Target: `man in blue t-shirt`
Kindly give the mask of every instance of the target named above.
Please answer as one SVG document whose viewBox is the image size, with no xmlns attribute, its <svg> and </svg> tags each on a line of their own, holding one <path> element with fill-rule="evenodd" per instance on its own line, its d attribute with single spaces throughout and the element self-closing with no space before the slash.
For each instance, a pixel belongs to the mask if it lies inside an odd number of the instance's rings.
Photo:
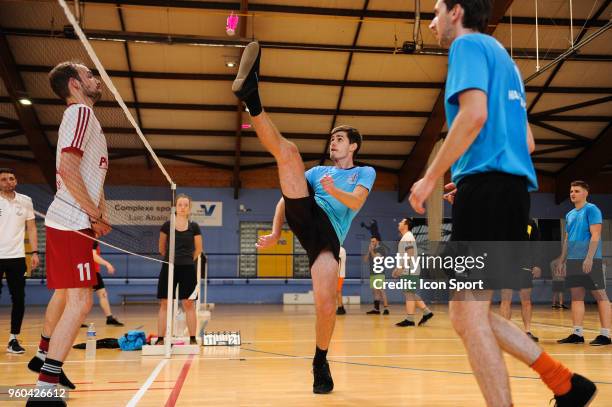
<svg viewBox="0 0 612 407">
<path fill-rule="evenodd" d="M 611 345 L 610 332 L 611 314 L 610 303 L 605 288 L 605 274 L 603 270 L 601 233 L 603 220 L 601 211 L 594 204 L 587 202 L 590 187 L 583 181 L 572 181 L 570 191 L 570 200 L 576 207 L 566 214 L 565 221 L 566 232 L 562 252 L 557 262 L 556 272 L 561 275 L 565 269 L 565 286 L 570 288 L 572 300 L 572 308 L 573 331 L 567 338 L 561 339 L 557 343 L 584 343 L 583 328 L 583 321 L 585 310 L 584 303 L 585 289 L 591 290 L 593 298 L 597 301 L 601 325 L 600 334 L 589 344 L 593 346 Z"/>
<path fill-rule="evenodd" d="M 313 392 L 323 394 L 333 391 L 333 382 L 326 357 L 335 322 L 336 298 L 340 247 L 346 237 L 352 221 L 364 203 L 373 186 L 376 174 L 372 167 L 355 167 L 353 161 L 363 141 L 358 130 L 349 126 L 338 126 L 331 131 L 329 143 L 329 154 L 334 166 L 317 166 L 306 171 L 297 146 L 283 137 L 262 107 L 258 91 L 259 62 L 261 52 L 258 42 L 251 42 L 244 51 L 237 76 L 231 89 L 247 107 L 259 140 L 277 161 L 282 197 L 277 205 L 271 234 L 258 239 L 258 248 L 270 247 L 278 241 L 285 218 L 307 253 L 312 277 L 316 312 L 316 349 L 313 361 Z"/>
<path fill-rule="evenodd" d="M 440 45 L 449 48 L 448 72 L 445 93 L 445 109 L 449 130 L 443 145 L 422 178 L 412 186 L 409 202 L 420 215 L 425 212 L 423 204 L 433 191 L 436 182 L 451 168 L 452 182 L 448 199 L 454 202 L 452 212 L 453 223 L 451 240 L 483 242 L 526 241 L 530 202 L 529 191 L 537 190 L 537 179 L 530 155 L 535 147 L 527 121 L 525 89 L 518 69 L 502 45 L 494 38 L 485 34 L 491 10 L 491 2 L 487 0 L 438 0 L 434 6 L 435 16 L 430 26 Z M 500 243 L 487 245 L 495 250 L 495 256 L 489 256 L 488 263 L 497 262 L 499 266 L 485 268 L 483 279 L 486 290 L 455 292 L 449 304 L 449 316 L 467 351 L 474 373 L 487 405 L 510 406 L 512 402 L 508 374 L 502 354 L 503 349 L 534 369 L 553 392 L 558 406 L 582 406 L 588 404 L 595 394 L 595 385 L 587 379 L 572 373 L 559 362 L 553 359 L 513 323 L 494 313 L 490 309 L 491 289 L 500 288 L 500 273 L 517 273 L 516 257 Z"/>
</svg>

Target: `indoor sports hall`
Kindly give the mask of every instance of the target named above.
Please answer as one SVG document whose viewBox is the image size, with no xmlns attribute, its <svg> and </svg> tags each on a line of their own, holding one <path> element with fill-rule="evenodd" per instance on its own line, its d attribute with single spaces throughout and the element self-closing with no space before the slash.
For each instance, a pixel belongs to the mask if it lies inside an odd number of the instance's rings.
<svg viewBox="0 0 612 407">
<path fill-rule="evenodd" d="M 612 347 L 610 343 L 612 242 L 612 8 L 611 0 L 74 0 L 0 0 L 0 391 L 1 405 L 138 406 L 587 406 L 612 406 Z M 461 249 L 460 241 L 485 241 L 490 260 L 503 259 L 503 285 L 457 277 L 465 263 L 435 266 L 401 263 L 400 256 L 426 257 Z M 467 205 L 467 186 L 490 175 L 495 177 L 470 192 L 478 205 Z M 518 180 L 527 205 L 520 210 L 509 179 Z M 577 402 L 578 377 L 587 380 L 584 401 Z M 518 228 L 526 238 L 490 238 Z M 522 219 L 515 222 L 506 214 L 521 210 Z M 504 74 L 518 86 L 507 88 Z M 465 157 L 486 161 L 480 167 Z M 55 391 L 49 399 L 40 389 Z"/>
</svg>

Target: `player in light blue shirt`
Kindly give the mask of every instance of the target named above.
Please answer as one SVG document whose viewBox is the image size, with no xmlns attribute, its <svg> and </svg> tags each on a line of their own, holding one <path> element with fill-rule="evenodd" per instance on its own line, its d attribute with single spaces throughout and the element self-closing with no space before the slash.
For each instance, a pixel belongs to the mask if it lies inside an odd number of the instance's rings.
<svg viewBox="0 0 612 407">
<path fill-rule="evenodd" d="M 333 196 L 325 189 L 324 184 L 320 181 L 327 177 L 331 177 L 336 188 L 343 191 L 352 192 L 358 185 L 367 189 L 368 191 L 372 189 L 376 175 L 375 170 L 371 167 L 359 167 L 341 168 L 334 166 L 316 166 L 306 171 L 305 176 L 308 183 L 314 190 L 314 197 L 316 202 L 325 212 L 329 218 L 341 244 L 344 242 L 352 221 L 358 212 L 350 208 Z"/>
<path fill-rule="evenodd" d="M 316 347 L 313 362 L 313 392 L 320 394 L 332 392 L 334 386 L 326 356 L 333 332 L 336 315 L 336 291 L 338 275 L 340 246 L 344 240 L 353 219 L 363 205 L 373 186 L 376 172 L 370 167 L 356 167 L 353 161 L 361 146 L 362 138 L 358 130 L 349 126 L 338 126 L 331 131 L 329 142 L 329 157 L 334 165 L 315 167 L 306 172 L 302 159 L 296 145 L 282 136 L 269 117 L 263 109 L 258 90 L 258 75 L 261 50 L 257 42 L 251 42 L 244 51 L 237 76 L 232 86 L 233 93 L 246 104 L 259 140 L 274 157 L 277 163 L 281 189 L 283 196 L 277 205 L 271 234 L 259 238 L 257 248 L 271 247 L 278 241 L 285 218 L 308 255 L 313 285 L 317 321 L 316 326 Z"/>
<path fill-rule="evenodd" d="M 565 287 L 570 288 L 572 300 L 572 310 L 573 332 L 568 336 L 557 343 L 584 343 L 583 327 L 585 290 L 590 290 L 593 297 L 597 302 L 601 325 L 600 334 L 589 343 L 593 346 L 611 345 L 610 330 L 612 315 L 609 299 L 606 292 L 606 277 L 603 269 L 601 233 L 603 220 L 601 212 L 597 206 L 588 202 L 589 186 L 583 181 L 572 181 L 570 188 L 570 200 L 576 207 L 566 214 L 565 221 L 566 232 L 561 256 L 556 261 L 557 267 L 556 272 L 560 275 L 565 275 Z"/>
<path fill-rule="evenodd" d="M 531 131 L 527 123 L 525 91 L 520 75 L 513 61 L 496 39 L 486 34 L 491 13 L 491 0 L 438 0 L 434 6 L 435 17 L 429 26 L 441 46 L 450 48 L 445 96 L 446 117 L 449 129 L 446 139 L 422 178 L 412 186 L 409 201 L 417 213 L 425 213 L 424 203 L 431 194 L 437 181 L 451 168 L 453 181 L 448 199 L 454 201 L 452 241 L 498 241 L 525 240 L 529 213 L 529 192 L 537 188 L 535 172 L 529 155 L 535 148 Z M 449 316 L 454 328 L 463 341 L 475 376 L 487 405 L 512 406 L 508 374 L 502 354 L 503 349 L 535 370 L 554 394 L 558 407 L 583 406 L 588 404 L 596 392 L 594 383 L 583 377 L 572 373 L 559 362 L 553 359 L 511 322 L 491 311 L 490 302 L 492 294 L 490 289 L 479 292 L 473 290 L 454 294 L 449 304 Z M 503 266 L 486 268 L 487 277 L 503 271 Z"/>
</svg>

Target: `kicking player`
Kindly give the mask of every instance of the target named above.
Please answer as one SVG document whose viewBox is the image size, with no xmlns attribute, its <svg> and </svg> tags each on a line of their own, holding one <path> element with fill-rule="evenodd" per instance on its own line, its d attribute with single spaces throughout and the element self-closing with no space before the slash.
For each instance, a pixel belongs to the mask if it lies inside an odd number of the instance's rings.
<svg viewBox="0 0 612 407">
<path fill-rule="evenodd" d="M 333 332 L 336 316 L 336 295 L 340 249 L 353 219 L 363 205 L 375 181 L 375 172 L 373 168 L 355 166 L 353 161 L 362 143 L 361 133 L 349 126 L 340 126 L 333 129 L 330 134 L 329 154 L 334 166 L 316 166 L 305 172 L 304 164 L 296 145 L 283 137 L 262 107 L 258 91 L 258 74 L 261 51 L 258 42 L 252 42 L 246 47 L 241 60 L 238 73 L 231 90 L 246 104 L 259 140 L 276 159 L 282 195 L 275 212 L 272 233 L 259 238 L 258 247 L 264 248 L 275 244 L 280 236 L 281 228 L 285 219 L 308 254 L 313 285 L 316 313 L 316 348 L 313 363 L 313 393 L 330 393 L 333 389 L 333 382 L 326 356 Z"/>
</svg>

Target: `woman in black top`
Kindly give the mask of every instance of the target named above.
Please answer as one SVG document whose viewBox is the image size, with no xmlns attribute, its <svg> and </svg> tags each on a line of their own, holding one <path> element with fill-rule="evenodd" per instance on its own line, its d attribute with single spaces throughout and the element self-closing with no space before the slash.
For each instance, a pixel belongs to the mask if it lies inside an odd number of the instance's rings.
<svg viewBox="0 0 612 407">
<path fill-rule="evenodd" d="M 187 195 L 179 194 L 176 200 L 175 247 L 174 270 L 174 294 L 178 285 L 178 297 L 181 301 L 185 314 L 190 337 L 190 344 L 196 344 L 196 336 L 197 323 L 195 305 L 195 300 L 198 295 L 197 279 L 195 262 L 202 252 L 202 238 L 200 229 L 197 223 L 189 221 L 189 217 L 191 210 L 191 200 Z M 168 264 L 164 263 L 159 277 L 157 295 L 160 300 L 160 304 L 158 320 L 158 339 L 157 344 L 163 344 L 163 338 L 166 328 L 166 312 L 168 293 Z M 160 233 L 159 244 L 160 254 L 168 261 L 170 225 L 169 221 L 162 226 Z"/>
</svg>

